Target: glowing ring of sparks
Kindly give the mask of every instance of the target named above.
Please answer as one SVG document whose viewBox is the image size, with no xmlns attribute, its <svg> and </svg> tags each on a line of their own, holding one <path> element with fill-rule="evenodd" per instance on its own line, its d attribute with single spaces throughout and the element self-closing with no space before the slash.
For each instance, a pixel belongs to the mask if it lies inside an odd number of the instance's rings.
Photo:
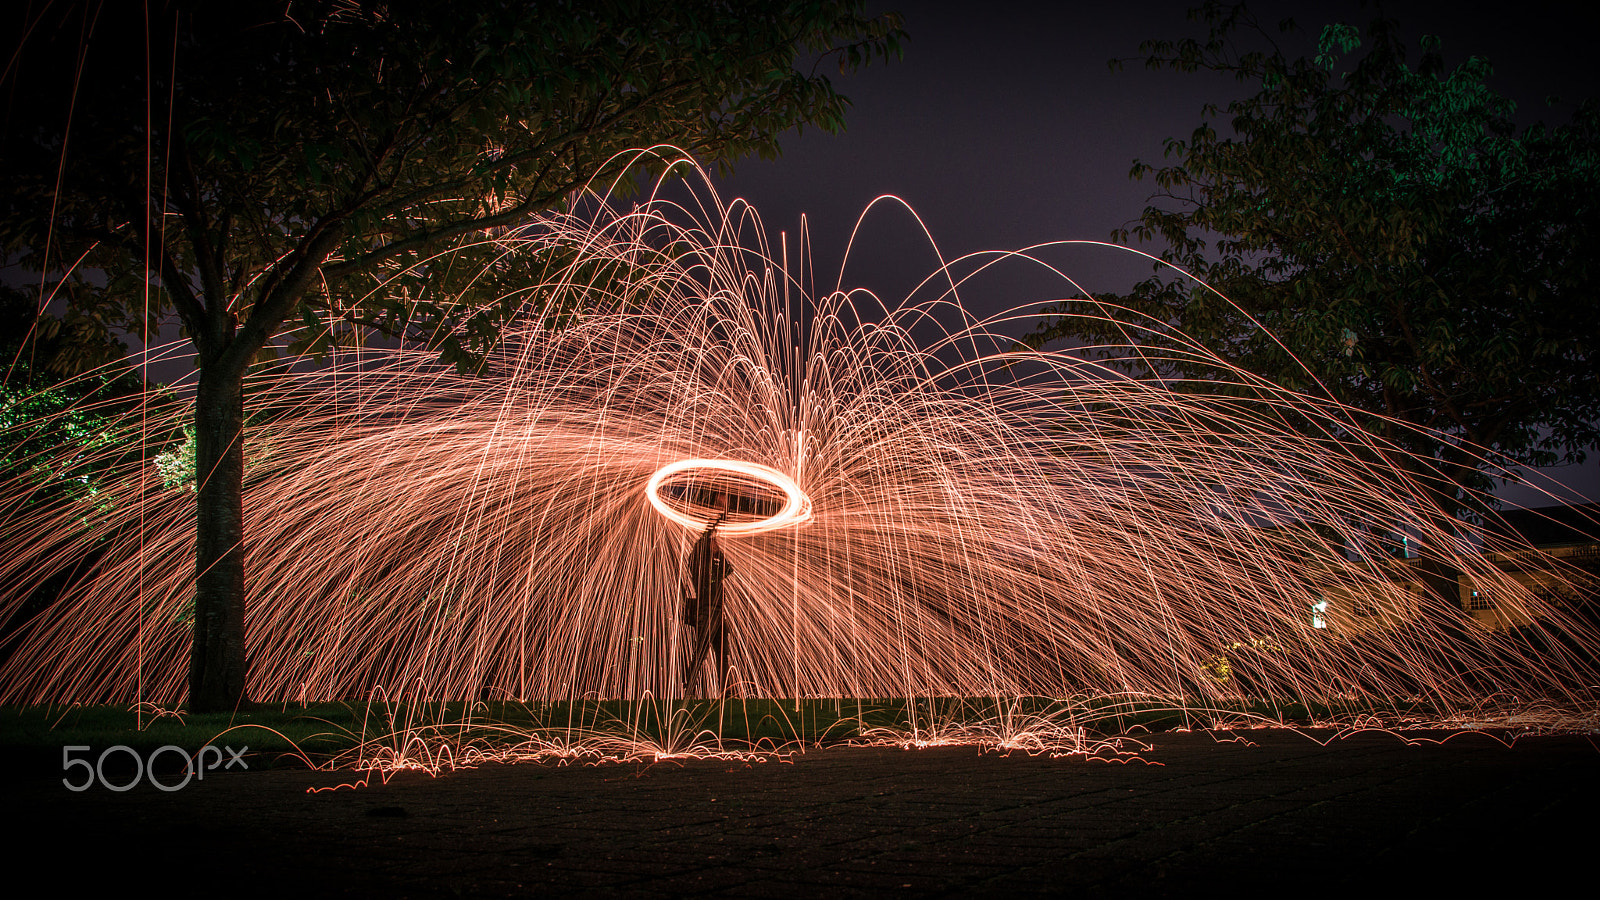
<svg viewBox="0 0 1600 900">
<path fill-rule="evenodd" d="M 784 495 L 785 503 L 779 511 L 768 517 L 745 522 L 726 523 L 717 530 L 722 536 L 738 536 L 754 534 L 805 523 L 811 518 L 811 500 L 788 475 L 770 467 L 745 461 L 721 459 L 685 459 L 668 464 L 654 473 L 646 485 L 646 495 L 658 512 L 667 519 L 694 530 L 700 530 L 708 524 L 708 520 L 687 515 L 673 508 L 660 495 L 661 485 L 673 476 L 694 469 L 712 470 L 746 477 L 775 489 Z"/>
</svg>

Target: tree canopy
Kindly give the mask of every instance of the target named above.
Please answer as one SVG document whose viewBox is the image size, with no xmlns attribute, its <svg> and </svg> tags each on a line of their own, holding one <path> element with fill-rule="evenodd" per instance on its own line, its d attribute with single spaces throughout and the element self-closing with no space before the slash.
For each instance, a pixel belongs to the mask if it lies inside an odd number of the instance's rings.
<svg viewBox="0 0 1600 900">
<path fill-rule="evenodd" d="M 1362 31 L 1344 23 L 1325 27 L 1312 58 L 1287 56 L 1244 8 L 1212 2 L 1190 14 L 1209 28 L 1207 38 L 1141 44 L 1149 68 L 1230 73 L 1254 92 L 1221 108 L 1210 104 L 1189 138 L 1168 140 L 1165 166 L 1135 161 L 1132 178 L 1153 178 L 1159 190 L 1138 220 L 1112 233 L 1116 242 L 1160 242 L 1162 259 L 1199 279 L 1181 278 L 1165 266 L 1127 292 L 1058 304 L 1028 340 L 1037 344 L 1065 338 L 1132 342 L 1162 358 L 1163 373 L 1215 391 L 1225 363 L 1258 374 L 1289 390 L 1328 395 L 1357 410 L 1359 427 L 1433 463 L 1445 487 L 1439 502 L 1455 515 L 1468 492 L 1519 466 L 1579 462 L 1600 437 L 1600 372 L 1596 372 L 1600 318 L 1594 250 L 1600 240 L 1600 108 L 1586 99 L 1565 125 L 1515 128 L 1513 103 L 1487 86 L 1490 64 L 1476 56 L 1450 69 L 1437 39 L 1424 36 L 1417 64 L 1410 65 L 1397 22 L 1379 17 Z M 1184 353 L 1185 335 L 1217 358 Z"/>
<path fill-rule="evenodd" d="M 482 238 L 562 206 L 586 184 L 625 181 L 632 166 L 661 164 L 626 151 L 669 143 L 707 165 L 725 167 L 746 154 L 775 155 L 783 133 L 806 124 L 837 132 L 849 103 L 819 69 L 835 62 L 841 72 L 899 52 L 899 18 L 865 16 L 858 0 L 730 4 L 716 0 L 480 0 L 456 5 L 417 0 L 243 0 L 226 4 L 169 0 L 150 4 L 52 3 L 23 13 L 0 85 L 5 120 L 0 161 L 8 176 L 0 204 L 0 245 L 7 264 L 28 273 L 39 304 L 64 304 L 72 317 L 137 335 L 174 313 L 197 351 L 195 465 L 198 472 L 197 612 L 190 701 L 193 708 L 231 708 L 244 700 L 242 452 L 243 376 L 288 321 L 302 324 L 295 349 L 314 349 L 367 328 L 437 347 L 447 360 L 471 367 L 510 320 L 536 312 L 560 320 L 580 299 L 526 291 L 550 259 L 502 254 Z"/>
<path fill-rule="evenodd" d="M 3 157 L 9 175 L 0 228 L 8 263 L 46 275 L 46 290 L 62 292 L 76 311 L 133 333 L 141 327 L 147 275 L 154 312 L 175 311 L 208 364 L 244 365 L 279 323 L 291 316 L 324 323 L 331 317 L 437 342 L 451 360 L 481 352 L 511 309 L 460 301 L 462 267 L 419 264 L 444 249 L 560 205 L 578 188 L 619 178 L 633 161 L 625 151 L 670 143 L 706 164 L 726 167 L 745 154 L 775 155 L 781 133 L 808 124 L 837 132 L 848 104 L 825 75 L 803 70 L 806 54 L 835 54 L 844 69 L 898 51 L 897 19 L 866 18 L 856 2 L 764 4 L 749 11 L 715 2 L 477 2 L 449 8 L 422 0 L 286 3 L 156 3 L 149 16 L 116 5 L 68 4 L 29 21 L 10 73 Z M 223 306 L 240 325 L 229 332 Z"/>
</svg>

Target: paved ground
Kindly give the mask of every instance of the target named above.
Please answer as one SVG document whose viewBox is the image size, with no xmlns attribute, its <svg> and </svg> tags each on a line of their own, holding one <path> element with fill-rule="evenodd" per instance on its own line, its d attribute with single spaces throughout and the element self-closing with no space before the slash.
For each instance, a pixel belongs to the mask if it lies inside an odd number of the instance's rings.
<svg viewBox="0 0 1600 900">
<path fill-rule="evenodd" d="M 54 768 L 16 774 L 8 819 L 23 832 L 6 841 L 14 885 L 21 872 L 40 871 L 67 896 L 146 885 L 155 896 L 482 895 L 786 896 L 1071 894 L 1132 896 L 1214 894 L 1293 896 L 1428 890 L 1592 891 L 1600 793 L 1600 749 L 1586 737 L 1522 738 L 1509 749 L 1486 735 L 1456 735 L 1442 745 L 1368 732 L 1323 745 L 1293 731 L 1251 731 L 1234 744 L 1205 733 L 1150 734 L 1150 749 L 1126 763 L 979 753 L 970 747 L 920 750 L 833 748 L 756 764 L 709 761 L 608 766 L 494 765 L 435 778 L 410 772 L 362 789 L 310 794 L 305 789 L 350 779 L 336 774 L 281 770 L 217 775 L 168 794 L 143 784 L 126 792 L 66 790 Z"/>
</svg>

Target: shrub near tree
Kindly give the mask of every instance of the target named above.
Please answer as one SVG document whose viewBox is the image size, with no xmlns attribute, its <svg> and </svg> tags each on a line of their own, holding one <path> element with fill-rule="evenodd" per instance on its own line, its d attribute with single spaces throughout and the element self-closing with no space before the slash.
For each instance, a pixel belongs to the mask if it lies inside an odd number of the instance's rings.
<svg viewBox="0 0 1600 900">
<path fill-rule="evenodd" d="M 96 323 L 77 317 L 65 319 L 37 312 L 37 302 L 28 291 L 0 286 L 0 425 L 0 479 L 10 487 L 0 505 L 0 516 L 26 515 L 29 510 L 51 502 L 92 503 L 102 481 L 140 450 L 138 438 L 112 427 L 121 415 L 136 408 L 148 386 L 129 368 L 118 365 L 125 350 Z"/>
<path fill-rule="evenodd" d="M 49 3 L 13 15 L 0 165 L 7 173 L 0 227 L 6 263 L 38 275 L 75 313 L 109 328 L 131 328 L 151 315 L 175 314 L 196 351 L 197 580 L 189 704 L 192 710 L 232 709 L 246 701 L 243 376 L 289 321 L 304 325 L 294 349 L 316 350 L 368 329 L 437 347 L 446 360 L 470 369 L 512 319 L 538 312 L 554 323 L 575 312 L 582 297 L 520 291 L 571 258 L 492 258 L 481 237 L 561 206 L 585 184 L 623 178 L 639 158 L 620 154 L 633 148 L 672 143 L 705 164 L 725 167 L 747 154 L 774 155 L 781 135 L 805 124 L 837 132 L 848 105 L 814 60 L 848 70 L 899 52 L 899 18 L 865 16 L 858 0 L 732 5 L 708 0 L 437 3 L 426 0 L 201 3 L 176 1 L 150 4 Z"/>
</svg>

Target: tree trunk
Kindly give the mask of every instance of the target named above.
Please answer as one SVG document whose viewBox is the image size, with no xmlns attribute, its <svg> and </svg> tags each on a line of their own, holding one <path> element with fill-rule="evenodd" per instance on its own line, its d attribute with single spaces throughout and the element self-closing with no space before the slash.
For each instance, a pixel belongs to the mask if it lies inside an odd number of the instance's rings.
<svg viewBox="0 0 1600 900">
<path fill-rule="evenodd" d="M 189 712 L 234 711 L 247 704 L 244 622 L 245 605 L 242 484 L 244 463 L 242 377 L 225 366 L 201 366 L 195 414 L 196 440 L 197 519 L 195 613 L 189 680 Z"/>
</svg>

